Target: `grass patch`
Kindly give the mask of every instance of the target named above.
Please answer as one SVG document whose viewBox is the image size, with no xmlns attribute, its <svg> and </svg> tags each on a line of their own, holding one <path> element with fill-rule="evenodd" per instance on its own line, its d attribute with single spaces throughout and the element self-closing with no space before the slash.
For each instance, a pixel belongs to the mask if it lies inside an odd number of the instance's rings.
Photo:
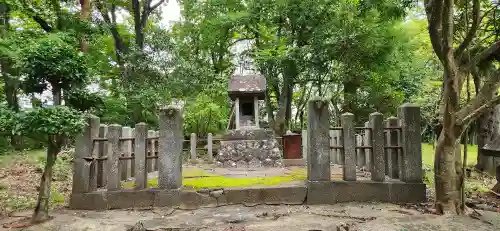
<svg viewBox="0 0 500 231">
<path fill-rule="evenodd" d="M 183 184 L 184 186 L 196 189 L 209 188 L 227 188 L 236 187 L 259 186 L 264 186 L 277 185 L 288 182 L 304 180 L 307 178 L 305 169 L 295 169 L 289 174 L 281 176 L 260 177 L 244 178 L 236 178 L 220 176 L 206 173 L 202 170 L 195 171 L 191 170 L 183 171 Z M 129 182 L 123 182 L 122 187 L 129 190 L 135 186 L 135 182 L 131 181 Z M 158 187 L 158 178 L 148 180 L 148 187 Z"/>
<path fill-rule="evenodd" d="M 0 217 L 7 215 L 15 211 L 33 209 L 38 195 L 38 187 L 40 183 L 40 179 L 45 162 L 46 154 L 45 150 L 34 150 L 25 152 L 4 154 L 0 155 Z M 59 155 L 53 169 L 53 177 L 50 206 L 53 208 L 63 206 L 69 197 L 71 190 L 72 173 L 71 154 L 68 153 Z"/>
<path fill-rule="evenodd" d="M 432 169 L 434 165 L 434 161 L 435 151 L 432 146 L 432 144 L 422 143 L 422 160 L 423 164 L 429 166 L 430 166 Z M 467 164 L 468 166 L 475 165 L 477 162 L 477 145 L 468 145 L 467 158 Z M 461 145 L 462 154 L 463 152 L 463 145 Z"/>
</svg>

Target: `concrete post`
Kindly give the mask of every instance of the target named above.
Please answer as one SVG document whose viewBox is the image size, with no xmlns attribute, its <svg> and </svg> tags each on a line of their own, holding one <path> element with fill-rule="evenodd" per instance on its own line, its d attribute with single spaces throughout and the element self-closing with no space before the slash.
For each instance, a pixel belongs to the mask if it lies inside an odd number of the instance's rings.
<svg viewBox="0 0 500 231">
<path fill-rule="evenodd" d="M 180 110 L 172 106 L 170 106 L 160 111 L 159 126 L 159 142 L 158 175 L 159 173 L 158 180 L 159 188 L 164 189 L 179 189 L 182 185 L 182 164 L 181 155 L 183 139 L 183 134 L 182 129 L 183 122 Z"/>
<path fill-rule="evenodd" d="M 308 181 L 330 181 L 331 177 L 330 162 L 329 135 L 329 118 L 328 101 L 321 98 L 314 98 L 308 102 L 308 150 L 308 159 L 307 163 L 308 171 Z"/>
<path fill-rule="evenodd" d="M 126 160 L 121 160 L 119 164 L 120 168 L 121 180 L 127 180 L 131 175 L 130 176 L 132 166 L 131 165 L 131 161 L 128 159 L 124 159 Z M 132 148 L 132 142 L 127 140 L 128 141 L 123 141 L 122 146 L 121 144 L 122 152 L 124 157 L 129 157 L 131 156 Z M 122 137 L 125 138 L 131 138 L 132 132 L 130 127 L 122 127 Z"/>
<path fill-rule="evenodd" d="M 88 116 L 87 121 L 88 125 L 85 127 L 83 132 L 76 138 L 75 147 L 75 155 L 73 176 L 72 193 L 84 193 L 94 191 L 97 187 L 97 167 L 94 162 L 89 164 L 89 160 L 83 159 L 92 156 L 93 138 L 98 136 L 99 132 L 99 128 L 100 118 L 93 116 Z"/>
<path fill-rule="evenodd" d="M 147 168 L 147 172 L 153 172 L 154 170 L 154 161 L 152 157 L 155 155 L 155 143 L 154 139 L 149 139 L 147 145 L 147 151 L 148 149 L 147 156 L 151 158 L 147 158 L 146 162 Z M 155 131 L 153 130 L 148 130 L 147 136 L 149 137 L 147 138 L 151 138 L 155 136 Z"/>
<path fill-rule="evenodd" d="M 135 145 L 134 149 L 135 161 L 135 189 L 143 189 L 147 187 L 147 171 L 146 164 L 147 142 L 147 125 L 144 123 L 140 123 L 135 126 Z"/>
<path fill-rule="evenodd" d="M 369 120 L 370 118 L 370 124 L 372 132 L 372 144 L 371 161 L 372 159 L 371 166 L 371 179 L 374 181 L 384 181 L 385 177 L 385 169 L 384 146 L 383 114 L 379 113 L 380 112 L 370 113 Z"/>
<path fill-rule="evenodd" d="M 114 124 L 108 127 L 108 132 L 107 137 L 110 147 L 108 150 L 108 154 L 107 167 L 108 171 L 107 180 L 107 191 L 115 191 L 121 189 L 119 171 L 118 167 L 120 154 L 121 150 L 120 149 L 120 140 L 122 129 L 120 125 Z"/>
<path fill-rule="evenodd" d="M 190 140 L 190 159 L 191 163 L 197 163 L 197 155 L 196 151 L 197 145 L 197 137 L 195 133 L 191 133 Z"/>
<path fill-rule="evenodd" d="M 404 171 L 405 175 L 403 180 L 406 182 L 422 183 L 422 153 L 421 149 L 420 118 L 420 107 L 414 104 L 406 103 L 400 107 L 400 114 L 399 116 L 402 129 L 403 159 L 404 167 Z"/>
<path fill-rule="evenodd" d="M 338 164 L 337 159 L 337 151 L 336 149 L 332 149 L 331 147 L 336 146 L 336 131 L 334 130 L 329 130 L 329 134 L 330 158 L 330 163 L 333 164 Z"/>
<path fill-rule="evenodd" d="M 366 149 L 365 152 L 365 159 L 366 167 L 368 171 L 371 171 L 371 158 L 370 160 L 371 154 L 371 149 Z M 365 129 L 364 132 L 364 139 L 363 144 L 364 142 L 365 146 L 371 146 L 371 133 L 370 129 Z M 365 122 L 365 127 L 368 128 L 370 127 L 369 122 Z"/>
<path fill-rule="evenodd" d="M 106 174 L 107 176 L 106 169 L 106 162 L 105 160 L 101 160 L 97 162 L 97 176 L 98 174 L 97 181 L 97 187 L 104 187 L 106 184 L 107 179 Z M 107 141 L 100 141 L 102 142 L 98 142 L 98 157 L 101 158 L 105 156 L 106 156 L 107 151 L 108 143 Z M 101 124 L 99 128 L 99 138 L 106 138 L 108 127 L 107 125 Z"/>
<path fill-rule="evenodd" d="M 259 122 L 260 124 L 259 117 L 259 101 L 257 96 L 255 96 L 254 99 L 254 108 L 255 120 L 255 124 L 256 128 L 259 128 L 260 127 Z"/>
<path fill-rule="evenodd" d="M 208 163 L 213 163 L 213 137 L 212 133 L 208 133 L 207 140 L 207 157 Z"/>
<path fill-rule="evenodd" d="M 355 140 L 355 136 L 354 115 L 351 113 L 344 113 L 341 117 L 341 121 L 343 132 L 343 144 L 344 156 L 343 179 L 346 181 L 356 181 L 356 159 Z"/>
<path fill-rule="evenodd" d="M 235 126 L 236 130 L 240 129 L 240 102 L 238 96 L 235 100 Z"/>
<path fill-rule="evenodd" d="M 302 130 L 301 138 L 302 144 L 302 156 L 304 160 L 307 160 L 307 156 L 308 156 L 307 152 L 308 148 L 307 141 L 308 137 L 307 134 L 307 130 Z"/>
<path fill-rule="evenodd" d="M 387 168 L 388 176 L 393 179 L 397 179 L 398 177 L 399 172 L 398 165 L 398 154 L 400 151 L 400 149 L 388 149 L 387 162 Z M 388 131 L 388 142 L 389 146 L 397 146 L 399 145 L 398 140 L 399 134 L 398 136 L 399 131 L 395 129 L 392 129 Z M 391 128 L 395 128 L 399 126 L 399 122 L 398 118 L 394 117 L 390 117 L 387 121 L 387 127 Z"/>
</svg>

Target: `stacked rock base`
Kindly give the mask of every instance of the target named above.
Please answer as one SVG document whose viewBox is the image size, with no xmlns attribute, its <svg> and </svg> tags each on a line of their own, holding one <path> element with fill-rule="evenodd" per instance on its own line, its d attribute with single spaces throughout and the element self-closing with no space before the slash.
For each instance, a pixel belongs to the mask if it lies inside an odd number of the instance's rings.
<svg viewBox="0 0 500 231">
<path fill-rule="evenodd" d="M 244 130 L 230 131 L 224 138 L 220 145 L 221 145 L 216 159 L 218 167 L 233 168 L 248 168 L 271 167 L 283 167 L 282 154 L 277 141 L 272 134 L 272 132 L 261 129 L 257 129 L 255 130 Z"/>
</svg>

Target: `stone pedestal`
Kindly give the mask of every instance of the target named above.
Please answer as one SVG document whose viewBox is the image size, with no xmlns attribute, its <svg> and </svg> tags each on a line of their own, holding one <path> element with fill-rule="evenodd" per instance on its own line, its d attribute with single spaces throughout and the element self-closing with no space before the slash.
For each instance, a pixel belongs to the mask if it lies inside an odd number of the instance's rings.
<svg viewBox="0 0 500 231">
<path fill-rule="evenodd" d="M 247 130 L 230 130 L 224 135 L 216 158 L 217 163 L 220 167 L 239 168 L 275 167 L 283 167 L 282 154 L 281 150 L 279 148 L 278 143 L 271 131 L 263 129 L 249 129 Z"/>
</svg>

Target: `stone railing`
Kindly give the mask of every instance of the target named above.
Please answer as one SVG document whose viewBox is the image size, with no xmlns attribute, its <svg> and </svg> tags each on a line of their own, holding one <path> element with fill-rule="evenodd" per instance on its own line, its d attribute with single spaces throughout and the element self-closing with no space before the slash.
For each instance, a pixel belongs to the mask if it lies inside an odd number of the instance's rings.
<svg viewBox="0 0 500 231">
<path fill-rule="evenodd" d="M 312 204 L 319 203 L 329 203 L 343 201 L 363 201 L 369 199 L 379 201 L 408 201 L 425 199 L 425 185 L 423 181 L 420 124 L 420 107 L 410 104 L 403 104 L 398 111 L 398 118 L 390 118 L 385 122 L 382 114 L 377 112 L 370 114 L 370 118 L 365 127 L 354 127 L 354 115 L 350 113 L 343 114 L 341 118 L 341 127 L 329 127 L 329 118 L 328 101 L 317 99 L 309 102 L 307 139 L 305 139 L 307 150 L 306 160 L 308 168 L 308 195 L 307 202 Z M 331 181 L 331 163 L 342 165 L 342 181 Z M 371 174 L 369 180 L 357 179 L 357 167 L 367 167 Z M 362 135 L 357 135 L 357 131 Z"/>
<path fill-rule="evenodd" d="M 389 118 L 390 127 L 384 128 L 383 116 L 379 113 L 371 113 L 368 127 L 356 128 L 353 123 L 354 115 L 347 113 L 342 116 L 342 126 L 331 128 L 328 123 L 329 111 L 324 100 L 314 100 L 309 103 L 309 119 L 307 139 L 303 139 L 307 152 L 307 180 L 299 185 L 287 185 L 268 187 L 209 189 L 195 191 L 182 187 L 182 151 L 189 151 L 191 162 L 199 161 L 197 150 L 204 149 L 208 150 L 207 161 L 212 161 L 214 145 L 217 141 L 210 133 L 206 139 L 207 147 L 198 147 L 199 142 L 204 143 L 205 139 L 199 139 L 193 134 L 189 140 L 184 140 L 182 128 L 182 117 L 179 109 L 173 107 L 159 111 L 159 131 L 148 131 L 147 124 L 139 123 L 133 129 L 116 125 L 100 125 L 99 117 L 90 117 L 86 129 L 76 140 L 73 182 L 70 207 L 77 209 L 106 209 L 159 206 L 171 206 L 191 209 L 206 206 L 218 206 L 228 204 L 316 204 L 320 203 L 325 204 L 349 201 L 418 202 L 425 200 L 425 185 L 422 181 L 419 108 L 412 105 L 402 105 L 398 118 Z M 342 165 L 342 180 L 331 180 L 331 162 Z M 357 179 L 356 165 L 366 165 L 371 173 L 370 179 Z M 157 184 L 157 188 L 148 188 L 148 172 L 157 171 Z M 363 132 L 366 143 L 356 145 L 356 130 Z M 135 181 L 131 189 L 123 189 L 123 180 Z M 384 144 L 384 132 L 389 137 L 390 145 Z M 183 149 L 185 142 L 189 142 L 189 148 Z M 386 175 L 386 164 L 389 171 Z"/>
</svg>

